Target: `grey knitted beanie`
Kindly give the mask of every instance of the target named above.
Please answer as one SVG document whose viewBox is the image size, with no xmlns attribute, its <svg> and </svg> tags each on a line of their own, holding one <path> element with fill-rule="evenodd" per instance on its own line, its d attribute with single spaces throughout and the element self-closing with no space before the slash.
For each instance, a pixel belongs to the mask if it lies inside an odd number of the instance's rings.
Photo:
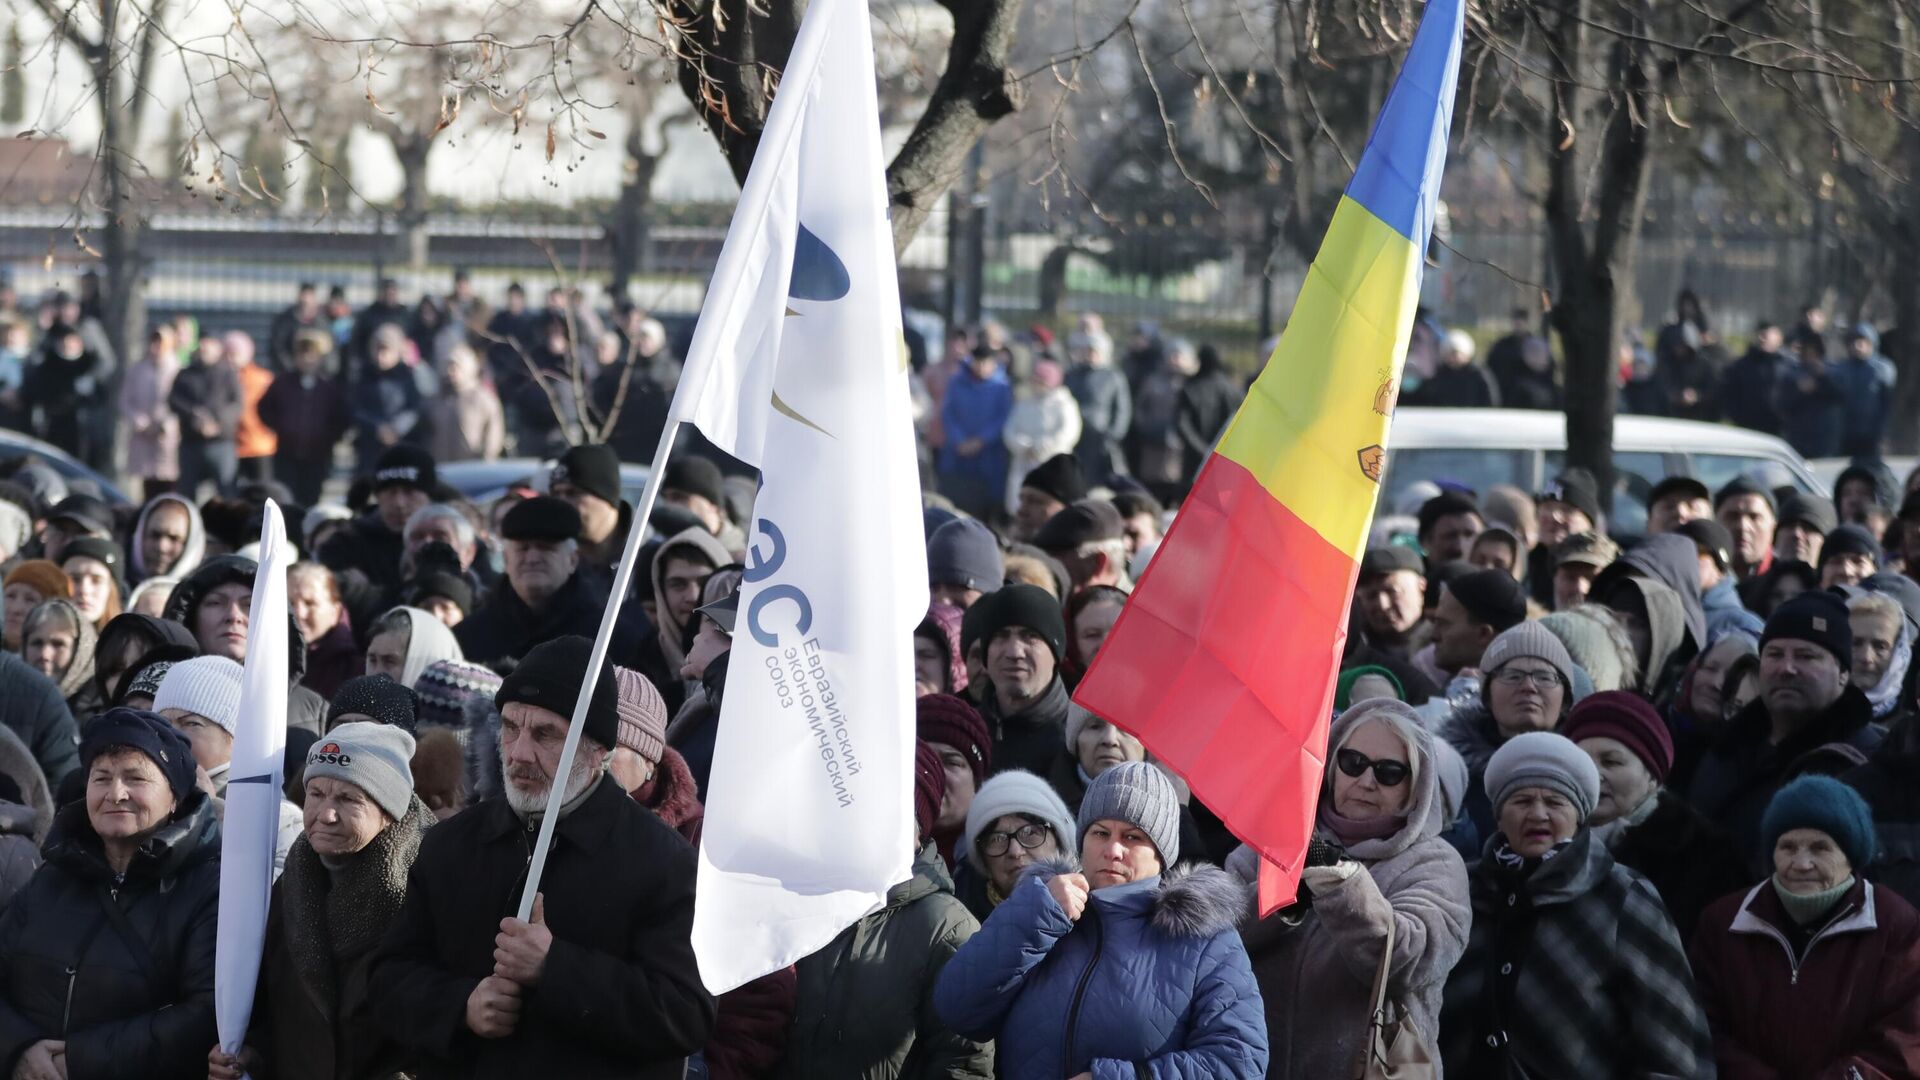
<svg viewBox="0 0 1920 1080">
<path fill-rule="evenodd" d="M 1076 820 L 1082 847 L 1089 827 L 1101 820 L 1123 821 L 1139 827 L 1153 843 L 1165 868 L 1170 868 L 1178 862 L 1180 830 L 1180 803 L 1172 783 L 1158 766 L 1145 762 L 1127 762 L 1113 767 L 1100 775 L 1086 791 Z"/>
</svg>

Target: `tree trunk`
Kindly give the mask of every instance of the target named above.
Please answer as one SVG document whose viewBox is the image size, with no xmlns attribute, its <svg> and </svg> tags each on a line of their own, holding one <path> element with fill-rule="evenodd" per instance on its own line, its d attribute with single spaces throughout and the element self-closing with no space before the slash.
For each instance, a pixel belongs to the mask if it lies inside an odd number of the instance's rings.
<svg viewBox="0 0 1920 1080">
<path fill-rule="evenodd" d="M 397 228 L 395 258 L 417 272 L 428 266 L 429 250 L 427 167 L 432 137 L 415 137 L 394 140 L 394 147 L 403 175 L 403 182 L 395 213 Z"/>
<path fill-rule="evenodd" d="M 1891 454 L 1913 454 L 1920 451 L 1920 130 L 1911 119 L 1900 124 L 1898 157 L 1908 182 L 1902 186 L 1902 211 L 1886 239 L 1896 268 L 1888 284 L 1892 297 L 1895 339 L 1886 351 L 1898 369 L 1887 448 Z M 1894 99 L 1889 106 L 1895 116 L 1911 117 L 1915 94 L 1911 80 L 1915 66 L 1911 51 L 1917 36 L 1910 20 L 1896 9 L 1896 33 L 1902 47 L 1900 51 L 1903 81 L 1888 88 Z"/>
<path fill-rule="evenodd" d="M 630 126 L 626 142 L 625 177 L 615 206 L 610 236 L 612 251 L 612 270 L 611 289 L 615 297 L 625 297 L 633 278 L 646 269 L 646 255 L 650 241 L 651 209 L 651 187 L 664 151 L 660 154 L 647 153 L 640 119 Z"/>
<path fill-rule="evenodd" d="M 1072 255 L 1076 253 L 1076 248 L 1071 242 L 1063 242 L 1052 248 L 1043 260 L 1038 272 L 1038 318 L 1044 321 L 1051 321 L 1057 319 L 1066 300 L 1067 288 L 1067 272 Z"/>
</svg>

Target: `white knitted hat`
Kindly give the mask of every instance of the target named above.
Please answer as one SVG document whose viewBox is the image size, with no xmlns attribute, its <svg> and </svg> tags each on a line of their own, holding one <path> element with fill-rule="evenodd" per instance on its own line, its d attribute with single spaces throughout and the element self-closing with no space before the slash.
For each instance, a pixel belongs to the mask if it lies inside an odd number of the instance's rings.
<svg viewBox="0 0 1920 1080">
<path fill-rule="evenodd" d="M 154 699 L 152 710 L 157 713 L 170 708 L 177 708 L 205 717 L 231 734 L 236 730 L 243 674 L 242 666 L 229 658 L 214 656 L 201 656 L 177 663 L 167 672 Z"/>
<path fill-rule="evenodd" d="M 1044 779 L 1026 770 L 1011 769 L 992 776 L 976 793 L 968 813 L 965 828 L 965 855 L 975 870 L 984 876 L 988 874 L 976 840 L 1000 817 L 1010 814 L 1025 814 L 1042 819 L 1053 829 L 1059 854 L 1071 858 L 1077 856 L 1079 845 L 1074 818 L 1062 799 Z"/>
</svg>

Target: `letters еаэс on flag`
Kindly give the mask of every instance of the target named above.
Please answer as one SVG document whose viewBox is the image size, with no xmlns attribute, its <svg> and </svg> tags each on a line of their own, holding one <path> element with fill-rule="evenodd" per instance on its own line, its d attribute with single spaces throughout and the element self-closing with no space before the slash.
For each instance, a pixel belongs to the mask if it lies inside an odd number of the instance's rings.
<svg viewBox="0 0 1920 1080">
<path fill-rule="evenodd" d="M 293 560 L 279 507 L 270 499 L 265 505 L 258 565 L 250 606 L 247 648 L 222 826 L 215 999 L 218 1038 L 223 1049 L 236 1054 L 247 1033 L 262 955 L 280 816 L 289 687 L 289 624 L 286 569 Z"/>
<path fill-rule="evenodd" d="M 704 983 L 717 994 L 810 954 L 883 902 L 888 888 L 910 877 L 915 827 L 910 793 L 915 721 L 911 634 L 929 605 L 920 501 L 867 8 L 865 0 L 814 0 L 804 18 L 716 269 L 676 395 L 672 417 L 694 423 L 718 446 L 762 471 L 706 803 L 692 938 Z"/>
<path fill-rule="evenodd" d="M 1444 161 L 1460 55 L 1463 0 L 1432 0 L 1304 284 L 1278 346 L 1181 508 L 1172 528 L 1075 695 L 1077 702 L 1137 735 L 1153 753 L 1188 780 L 1196 796 L 1283 873 L 1283 881 L 1263 875 L 1262 906 L 1292 899 L 1316 815 L 1332 698 L 1359 559 L 1363 553 L 1386 451 L 1388 426 L 1415 309 Z"/>
</svg>

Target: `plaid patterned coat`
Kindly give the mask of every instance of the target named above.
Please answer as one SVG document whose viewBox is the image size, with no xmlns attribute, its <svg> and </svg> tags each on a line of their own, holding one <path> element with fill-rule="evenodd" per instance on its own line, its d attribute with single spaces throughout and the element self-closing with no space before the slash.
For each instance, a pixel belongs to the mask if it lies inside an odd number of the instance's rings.
<svg viewBox="0 0 1920 1080">
<path fill-rule="evenodd" d="M 1497 834 L 1471 876 L 1472 927 L 1467 949 L 1446 985 L 1440 1023 L 1445 1074 L 1482 1080 L 1569 1080 L 1579 1077 L 1711 1079 L 1715 1074 L 1712 1042 L 1681 941 L 1656 891 L 1641 876 L 1617 864 L 1589 830 L 1584 830 L 1528 878 L 1502 870 L 1491 856 Z"/>
</svg>

